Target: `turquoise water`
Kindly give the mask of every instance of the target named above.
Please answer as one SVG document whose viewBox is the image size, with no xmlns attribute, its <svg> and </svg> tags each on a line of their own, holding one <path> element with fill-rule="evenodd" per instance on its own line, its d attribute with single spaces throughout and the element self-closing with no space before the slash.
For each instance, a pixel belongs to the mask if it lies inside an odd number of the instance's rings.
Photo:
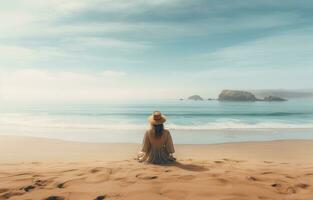
<svg viewBox="0 0 313 200">
<path fill-rule="evenodd" d="M 171 130 L 176 143 L 198 144 L 249 141 L 255 141 L 289 139 L 313 139 L 313 99 L 297 99 L 284 102 L 229 102 L 207 101 L 198 102 L 190 101 L 172 101 L 117 103 L 69 104 L 31 105 L 18 106 L 14 105 L 4 105 L 0 106 L 1 115 L 0 120 L 0 134 L 7 135 L 17 135 L 54 138 L 77 141 L 100 142 L 115 142 L 122 143 L 126 142 L 137 143 L 141 142 L 142 137 L 144 130 L 148 128 L 147 119 L 151 112 L 158 110 L 162 111 L 167 117 L 166 127 Z"/>
</svg>

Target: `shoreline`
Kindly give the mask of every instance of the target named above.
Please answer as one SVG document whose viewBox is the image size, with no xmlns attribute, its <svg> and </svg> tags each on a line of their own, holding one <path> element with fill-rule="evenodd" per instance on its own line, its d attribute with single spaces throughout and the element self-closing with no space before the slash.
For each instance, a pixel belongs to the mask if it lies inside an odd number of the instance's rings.
<svg viewBox="0 0 313 200">
<path fill-rule="evenodd" d="M 141 149 L 141 144 L 133 143 L 113 143 L 91 142 L 80 142 L 46 138 L 18 136 L 8 136 L 0 135 L 0 152 L 6 153 L 0 157 L 0 162 L 17 161 L 65 161 L 69 160 L 76 161 L 80 161 L 101 160 L 106 161 L 133 160 Z M 222 157 L 228 158 L 247 159 L 256 161 L 267 160 L 276 160 L 287 161 L 289 160 L 310 163 L 313 156 L 313 140 L 293 139 L 288 140 L 256 141 L 232 142 L 213 144 L 175 144 L 176 153 L 175 154 L 178 159 L 192 159 L 203 160 L 218 159 Z"/>
<path fill-rule="evenodd" d="M 18 135 L 12 135 L 0 134 L 0 143 L 2 139 L 15 140 L 13 139 L 22 140 L 26 140 L 24 141 L 31 140 L 40 140 L 50 142 L 72 143 L 86 144 L 105 145 L 135 145 L 140 147 L 141 145 L 141 141 L 140 143 L 136 142 L 105 142 L 85 141 L 78 141 L 69 139 L 65 139 L 55 138 L 27 135 L 22 135 L 24 136 Z M 175 146 L 209 146 L 220 145 L 237 144 L 258 143 L 265 143 L 278 142 L 299 141 L 299 142 L 304 141 L 312 141 L 313 143 L 313 139 L 271 139 L 273 140 L 269 140 L 263 141 L 264 140 L 256 141 L 235 141 L 216 143 L 195 144 L 191 143 L 175 144 Z"/>
<path fill-rule="evenodd" d="M 238 129 L 216 130 L 191 130 L 193 131 L 185 130 L 171 130 L 172 136 L 176 144 L 221 144 L 233 142 L 265 141 L 282 140 L 313 140 L 313 129 L 302 128 L 304 129 Z M 124 143 L 141 144 L 145 130 L 137 131 L 132 130 L 126 131 L 119 130 L 119 131 L 114 130 L 110 131 L 97 130 L 67 129 L 66 130 L 60 129 L 51 129 L 33 130 L 21 129 L 18 131 L 1 131 L 0 136 L 28 137 L 63 140 L 68 141 L 72 141 L 86 143 Z"/>
</svg>

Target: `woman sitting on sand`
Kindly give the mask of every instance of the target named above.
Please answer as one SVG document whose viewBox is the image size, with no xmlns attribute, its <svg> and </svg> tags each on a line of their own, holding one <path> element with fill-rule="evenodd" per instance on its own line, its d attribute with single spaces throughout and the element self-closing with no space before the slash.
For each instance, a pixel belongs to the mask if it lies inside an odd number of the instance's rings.
<svg viewBox="0 0 313 200">
<path fill-rule="evenodd" d="M 164 164 L 172 162 L 176 160 L 172 154 L 175 152 L 171 135 L 169 131 L 165 129 L 163 124 L 165 123 L 166 119 L 159 111 L 155 111 L 148 119 L 149 123 L 150 123 L 151 127 L 150 129 L 146 131 L 143 142 L 142 151 L 138 154 L 138 158 L 140 162 L 144 161 L 155 164 Z"/>
</svg>

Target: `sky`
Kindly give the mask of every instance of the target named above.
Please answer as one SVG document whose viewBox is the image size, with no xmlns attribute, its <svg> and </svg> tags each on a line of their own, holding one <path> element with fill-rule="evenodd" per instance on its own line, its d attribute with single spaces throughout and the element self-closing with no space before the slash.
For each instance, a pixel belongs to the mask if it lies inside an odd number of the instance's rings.
<svg viewBox="0 0 313 200">
<path fill-rule="evenodd" d="M 61 0 L 11 0 L 0 3 L 0 101 L 91 101 L 151 99 L 175 99 L 197 94 L 207 98 L 215 98 L 222 89 L 312 89 L 313 61 L 313 2 L 309 0 L 245 0 L 148 0 L 77 0 L 73 1 Z"/>
</svg>

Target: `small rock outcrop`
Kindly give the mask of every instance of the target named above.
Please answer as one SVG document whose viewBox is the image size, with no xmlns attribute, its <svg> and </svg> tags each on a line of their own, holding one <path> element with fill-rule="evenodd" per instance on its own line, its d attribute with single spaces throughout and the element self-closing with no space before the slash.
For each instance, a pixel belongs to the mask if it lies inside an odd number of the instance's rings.
<svg viewBox="0 0 313 200">
<path fill-rule="evenodd" d="M 201 96 L 197 95 L 194 95 L 189 97 L 188 96 L 188 100 L 201 101 L 203 101 L 203 98 Z"/>
<path fill-rule="evenodd" d="M 288 101 L 285 99 L 280 97 L 274 96 L 267 96 L 265 97 L 264 97 L 263 101 Z"/>
<path fill-rule="evenodd" d="M 255 95 L 250 92 L 237 90 L 223 90 L 220 94 L 218 98 L 219 101 L 255 101 L 259 100 L 255 97 Z"/>
</svg>

